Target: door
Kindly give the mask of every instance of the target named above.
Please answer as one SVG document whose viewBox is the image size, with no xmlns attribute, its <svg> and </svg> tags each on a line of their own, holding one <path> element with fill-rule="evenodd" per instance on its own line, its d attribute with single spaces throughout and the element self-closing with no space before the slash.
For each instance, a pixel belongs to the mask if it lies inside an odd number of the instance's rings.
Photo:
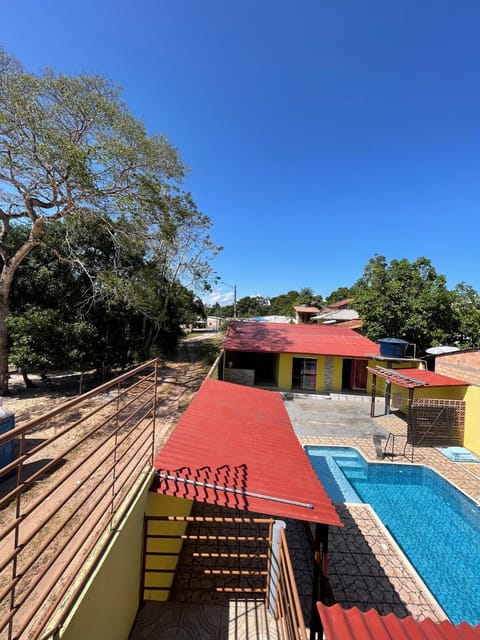
<svg viewBox="0 0 480 640">
<path fill-rule="evenodd" d="M 365 390 L 367 385 L 367 370 L 368 360 L 352 360 L 351 366 L 350 383 L 351 388 L 355 390 Z"/>
<path fill-rule="evenodd" d="M 316 359 L 306 358 L 293 358 L 292 371 L 292 388 L 308 390 L 316 390 L 316 375 L 317 363 Z"/>
</svg>

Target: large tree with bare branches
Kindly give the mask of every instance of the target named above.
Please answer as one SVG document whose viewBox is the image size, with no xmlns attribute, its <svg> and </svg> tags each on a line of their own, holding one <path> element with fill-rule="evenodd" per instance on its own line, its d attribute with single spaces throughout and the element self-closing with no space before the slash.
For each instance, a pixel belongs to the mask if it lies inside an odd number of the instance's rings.
<svg viewBox="0 0 480 640">
<path fill-rule="evenodd" d="M 60 221 L 68 225 L 92 216 L 109 227 L 116 239 L 121 238 L 118 228 L 124 229 L 124 241 L 129 243 L 137 230 L 143 244 L 160 234 L 163 240 L 151 249 L 151 256 L 168 249 L 179 245 L 178 216 L 183 217 L 184 229 L 191 222 L 195 232 L 208 227 L 209 220 L 197 212 L 194 206 L 177 211 L 179 202 L 184 203 L 190 197 L 180 190 L 186 169 L 165 135 L 149 135 L 142 123 L 132 115 L 121 100 L 119 87 L 103 77 L 88 75 L 67 76 L 47 70 L 41 74 L 27 73 L 16 59 L 0 48 L 0 394 L 8 393 L 8 343 L 7 322 L 10 295 L 16 269 L 36 247 L 48 245 L 47 227 Z M 198 257 L 214 248 L 205 232 L 189 265 L 195 278 L 203 267 L 202 276 L 209 272 L 207 264 Z M 13 227 L 17 222 L 28 223 L 28 238 L 19 246 L 13 246 L 9 239 Z M 82 260 L 69 243 L 67 230 L 62 259 Z M 182 270 L 186 261 L 181 259 Z"/>
</svg>

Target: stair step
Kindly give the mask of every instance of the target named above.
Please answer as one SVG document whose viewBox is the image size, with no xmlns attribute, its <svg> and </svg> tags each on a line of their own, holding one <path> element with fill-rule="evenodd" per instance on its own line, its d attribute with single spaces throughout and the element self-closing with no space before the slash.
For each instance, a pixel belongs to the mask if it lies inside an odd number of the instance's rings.
<svg viewBox="0 0 480 640">
<path fill-rule="evenodd" d="M 345 476 L 349 479 L 366 479 L 367 475 L 366 471 L 362 470 L 357 470 L 349 469 L 351 470 L 346 470 Z"/>
<path fill-rule="evenodd" d="M 342 469 L 364 469 L 364 464 L 358 461 L 352 460 L 339 460 L 341 461 L 337 461 L 337 465 Z"/>
</svg>

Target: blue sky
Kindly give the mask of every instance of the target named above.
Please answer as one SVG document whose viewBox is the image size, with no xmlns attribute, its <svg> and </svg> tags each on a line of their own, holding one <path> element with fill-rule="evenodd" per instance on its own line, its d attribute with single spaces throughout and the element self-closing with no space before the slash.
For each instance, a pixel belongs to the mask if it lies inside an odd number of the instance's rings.
<svg viewBox="0 0 480 640">
<path fill-rule="evenodd" d="M 225 0 L 105 0 L 69 2 L 61 0 L 0 0 L 0 44 L 33 72 L 49 66 L 66 73 L 91 72 L 103 74 L 122 85 L 124 101 L 151 133 L 164 132 L 191 170 L 186 184 L 202 212 L 212 218 L 212 239 L 225 248 L 213 264 L 224 283 L 217 292 L 223 302 L 231 298 L 236 284 L 238 297 L 260 294 L 271 296 L 308 286 L 324 297 L 340 286 L 351 286 L 374 254 L 384 255 L 387 260 L 427 256 L 451 288 L 463 281 L 480 291 L 479 252 L 480 210 L 480 1 L 471 0 L 246 0 L 236 3 Z"/>
</svg>

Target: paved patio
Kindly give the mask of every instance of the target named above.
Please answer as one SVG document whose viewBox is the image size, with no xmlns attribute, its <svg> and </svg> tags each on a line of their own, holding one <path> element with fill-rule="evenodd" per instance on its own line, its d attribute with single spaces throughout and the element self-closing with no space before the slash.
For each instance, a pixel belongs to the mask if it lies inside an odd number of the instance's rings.
<svg viewBox="0 0 480 640">
<path fill-rule="evenodd" d="M 391 612 L 400 617 L 410 615 L 419 620 L 429 617 L 438 622 L 447 617 L 371 508 L 362 504 L 338 504 L 337 509 L 344 524 L 343 528 L 330 527 L 329 542 L 329 578 L 333 599 L 346 608 L 356 606 L 365 611 L 373 607 L 383 615 Z M 302 397 L 284 400 L 301 445 L 353 446 L 358 449 L 368 461 L 377 461 L 372 435 L 391 433 L 396 435 L 397 454 L 393 460 L 385 459 L 384 464 L 410 464 L 410 460 L 401 455 L 406 437 L 406 421 L 394 414 L 370 418 L 369 398 L 336 396 L 329 399 L 322 397 Z M 252 602 L 232 600 L 209 609 L 207 605 L 176 603 L 160 604 L 148 603 L 139 617 L 132 640 L 144 640 L 159 637 L 169 640 L 179 640 L 185 638 L 227 640 L 249 638 L 274 640 L 277 636 L 275 624 L 262 606 Z M 416 448 L 413 463 L 427 465 L 437 471 L 478 503 L 480 502 L 480 464 L 451 462 L 437 450 L 432 448 Z M 310 618 L 312 574 L 312 552 L 304 523 L 288 521 L 286 532 L 305 620 L 308 626 Z M 377 403 L 376 410 L 381 415 L 384 405 Z M 178 626 L 171 625 L 173 618 Z"/>
</svg>

